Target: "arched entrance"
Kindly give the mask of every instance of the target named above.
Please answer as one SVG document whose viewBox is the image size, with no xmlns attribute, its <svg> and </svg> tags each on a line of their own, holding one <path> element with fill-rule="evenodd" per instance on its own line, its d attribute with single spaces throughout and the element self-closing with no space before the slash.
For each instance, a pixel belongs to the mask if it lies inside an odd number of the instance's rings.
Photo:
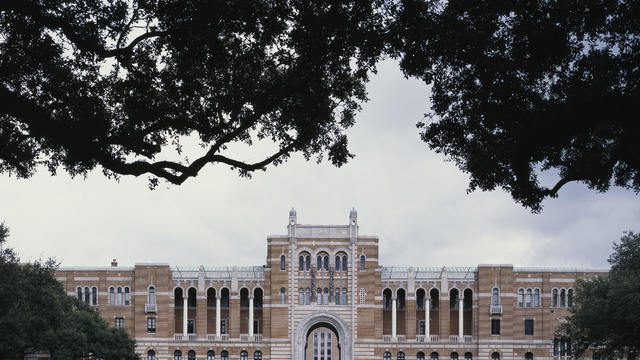
<svg viewBox="0 0 640 360">
<path fill-rule="evenodd" d="M 346 324 L 337 314 L 326 311 L 319 311 L 308 314 L 304 317 L 296 327 L 294 347 L 294 360 L 305 360 L 305 351 L 307 347 L 307 337 L 312 331 L 320 327 L 325 327 L 336 334 L 339 353 L 332 356 L 332 360 L 352 360 L 351 335 L 350 330 Z"/>
</svg>

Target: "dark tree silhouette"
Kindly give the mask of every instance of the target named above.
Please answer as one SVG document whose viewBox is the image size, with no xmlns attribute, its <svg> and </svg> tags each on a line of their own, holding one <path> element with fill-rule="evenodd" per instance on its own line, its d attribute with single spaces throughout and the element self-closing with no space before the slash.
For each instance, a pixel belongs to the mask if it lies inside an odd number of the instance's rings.
<svg viewBox="0 0 640 360">
<path fill-rule="evenodd" d="M 0 295 L 0 359 L 24 359 L 27 354 L 42 352 L 47 353 L 54 359 L 84 359 L 89 354 L 97 358 L 113 360 L 124 359 L 140 359 L 135 352 L 135 341 L 125 330 L 111 327 L 101 318 L 97 311 L 67 295 L 63 286 L 55 277 L 56 263 L 53 259 L 22 264 L 14 250 L 5 245 L 10 232 L 4 223 L 0 223 Z"/>
<path fill-rule="evenodd" d="M 177 185 L 196 175 L 207 163 L 226 164 L 247 175 L 270 164 L 278 164 L 295 152 L 321 160 L 326 156 L 335 166 L 341 166 L 351 157 L 343 131 L 352 125 L 361 102 L 366 100 L 365 84 L 382 51 L 383 20 L 374 1 L 360 1 L 347 4 L 280 0 L 235 1 L 119 0 L 110 1 L 32 0 L 8 0 L 0 2 L 0 139 L 0 171 L 23 177 L 31 177 L 39 165 L 45 165 L 53 174 L 61 167 L 72 175 L 84 174 L 100 165 L 107 176 L 150 174 L 152 187 L 161 178 Z M 241 143 L 251 145 L 259 139 L 275 143 L 273 153 L 255 162 L 247 162 L 227 149 L 230 144 Z M 190 161 L 182 155 L 181 139 L 196 134 L 203 149 L 201 155 Z M 178 155 L 160 153 L 168 148 L 177 150 Z"/>
<path fill-rule="evenodd" d="M 613 184 L 639 192 L 640 183 L 640 1 L 514 1 L 510 0 L 486 1 L 399 1 L 393 25 L 395 55 L 401 59 L 401 66 L 406 75 L 419 77 L 432 86 L 432 107 L 425 122 L 418 124 L 423 139 L 431 149 L 445 154 L 470 176 L 469 190 L 492 190 L 499 186 L 511 193 L 514 200 L 537 212 L 545 198 L 557 196 L 560 189 L 569 182 L 582 182 L 592 189 L 604 192 Z"/>
<path fill-rule="evenodd" d="M 573 344 L 574 356 L 579 359 L 588 349 L 600 355 L 593 358 L 611 359 L 616 358 L 637 359 L 640 355 L 640 340 L 637 336 L 640 332 L 640 315 L 637 310 L 637 306 L 640 302 L 640 235 L 628 231 L 614 247 L 614 253 L 609 257 L 609 262 L 612 266 L 608 277 L 595 278 L 578 282 L 575 305 L 571 310 L 571 314 L 557 331 L 557 336 L 570 340 Z"/>
</svg>

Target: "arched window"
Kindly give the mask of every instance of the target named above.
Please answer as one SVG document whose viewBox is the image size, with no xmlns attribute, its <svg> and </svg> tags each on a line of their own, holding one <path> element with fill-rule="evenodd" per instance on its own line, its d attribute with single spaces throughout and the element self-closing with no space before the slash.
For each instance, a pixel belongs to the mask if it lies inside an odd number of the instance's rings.
<svg viewBox="0 0 640 360">
<path fill-rule="evenodd" d="M 97 287 L 93 287 L 92 290 L 92 305 L 97 305 Z"/>
<path fill-rule="evenodd" d="M 254 353 L 254 360 L 261 360 L 263 359 L 261 351 L 257 350 Z"/>
<path fill-rule="evenodd" d="M 329 258 L 328 256 L 324 256 L 324 264 L 323 264 L 325 272 L 326 271 L 328 271 L 329 267 Z"/>
<path fill-rule="evenodd" d="M 299 305 L 304 305 L 305 301 L 304 289 L 300 288 L 299 289 L 299 297 L 298 302 L 299 300 Z"/>
<path fill-rule="evenodd" d="M 365 266 L 366 260 L 365 255 L 361 255 L 360 258 L 360 270 L 363 271 L 365 270 Z"/>
<path fill-rule="evenodd" d="M 425 355 L 424 352 L 421 351 L 417 353 L 416 358 L 418 360 L 423 360 L 425 359 Z"/>
<path fill-rule="evenodd" d="M 524 305 L 524 291 L 523 289 L 519 289 L 518 292 L 518 307 L 523 307 Z"/>
<path fill-rule="evenodd" d="M 558 339 L 554 339 L 553 344 L 553 356 L 558 356 L 559 350 L 559 341 Z"/>
<path fill-rule="evenodd" d="M 329 290 L 328 288 L 324 288 L 324 296 L 323 303 L 326 305 L 328 305 L 329 295 Z"/>
<path fill-rule="evenodd" d="M 130 305 L 130 291 L 129 287 L 125 287 L 124 290 L 124 305 Z"/>
<path fill-rule="evenodd" d="M 492 305 L 500 305 L 499 294 L 499 289 L 497 288 L 493 288 L 492 293 Z"/>
<path fill-rule="evenodd" d="M 122 288 L 120 287 L 117 288 L 117 293 L 116 304 L 118 305 L 122 305 L 123 301 L 123 295 Z"/>
<path fill-rule="evenodd" d="M 342 258 L 342 270 L 343 272 L 347 272 L 348 266 L 348 259 L 346 255 L 345 254 Z"/>
<path fill-rule="evenodd" d="M 188 355 L 188 360 L 195 360 L 196 358 L 196 354 L 194 350 L 189 350 Z"/>
<path fill-rule="evenodd" d="M 438 360 L 439 356 L 437 352 L 432 352 L 430 356 L 430 359 L 433 360 Z"/>
<path fill-rule="evenodd" d="M 305 256 L 301 255 L 299 257 L 299 271 L 304 271 L 304 257 Z"/>
<path fill-rule="evenodd" d="M 341 304 L 344 305 L 348 305 L 347 290 L 347 288 L 343 288 L 342 291 L 342 295 Z"/>
<path fill-rule="evenodd" d="M 397 353 L 397 360 L 405 360 L 405 353 L 401 351 Z"/>
<path fill-rule="evenodd" d="M 221 352 L 221 360 L 229 360 L 229 358 L 228 351 L 225 350 Z"/>
<path fill-rule="evenodd" d="M 341 288 L 336 288 L 335 291 L 335 303 L 336 305 L 340 305 L 341 304 L 340 289 Z"/>
<path fill-rule="evenodd" d="M 458 353 L 454 351 L 454 353 L 453 351 L 450 355 L 450 359 L 453 360 L 458 360 Z"/>
<path fill-rule="evenodd" d="M 240 356 L 240 360 L 248 360 L 248 352 L 244 350 L 242 352 L 241 350 Z"/>
<path fill-rule="evenodd" d="M 109 290 L 109 305 L 115 305 L 115 292 L 113 287 L 110 287 Z"/>
<path fill-rule="evenodd" d="M 174 360 L 182 360 L 182 352 L 179 350 L 175 350 L 174 353 Z"/>
<path fill-rule="evenodd" d="M 500 354 L 497 352 L 493 352 L 491 358 L 493 360 L 499 360 L 500 358 Z"/>
<path fill-rule="evenodd" d="M 306 288 L 305 295 L 305 303 L 306 305 L 310 305 L 311 296 L 311 292 L 310 288 Z"/>
<path fill-rule="evenodd" d="M 321 288 L 317 288 L 316 295 L 316 300 L 318 305 L 321 305 L 323 303 L 322 296 L 322 290 Z"/>
<path fill-rule="evenodd" d="M 531 352 L 527 352 L 525 355 L 525 360 L 533 360 L 533 354 Z"/>
<path fill-rule="evenodd" d="M 283 286 L 280 290 L 280 302 L 281 304 L 285 304 L 286 302 L 286 291 L 284 287 Z"/>
<path fill-rule="evenodd" d="M 391 360 L 391 353 L 387 351 L 385 352 L 384 352 L 383 356 L 383 360 Z"/>
<path fill-rule="evenodd" d="M 538 307 L 540 306 L 540 291 L 539 289 L 535 289 L 534 292 L 533 302 L 533 306 L 537 308 Z"/>
<path fill-rule="evenodd" d="M 532 289 L 527 289 L 526 291 L 525 302 L 525 306 L 528 308 L 532 306 Z"/>
<path fill-rule="evenodd" d="M 153 350 L 149 350 L 147 353 L 147 360 L 155 360 L 155 351 Z"/>
<path fill-rule="evenodd" d="M 340 261 L 341 263 L 341 258 L 340 256 L 336 256 L 335 261 L 335 267 L 337 272 L 341 271 L 341 266 Z"/>
<path fill-rule="evenodd" d="M 309 255 L 307 255 L 305 259 L 305 269 L 306 271 L 310 271 L 311 261 L 311 256 Z"/>
<path fill-rule="evenodd" d="M 85 287 L 84 290 L 84 300 L 87 305 L 91 304 L 90 303 L 90 289 L 89 287 Z"/>
<path fill-rule="evenodd" d="M 458 311 L 459 307 L 459 293 L 458 289 L 454 288 L 450 291 L 450 311 Z"/>
<path fill-rule="evenodd" d="M 560 307 L 565 307 L 565 298 L 566 292 L 565 294 L 565 289 L 561 289 L 560 292 Z"/>
<path fill-rule="evenodd" d="M 82 289 L 81 287 L 77 287 L 77 297 L 79 301 L 82 301 L 83 300 L 82 293 Z"/>
<path fill-rule="evenodd" d="M 317 269 L 318 271 L 322 270 L 322 256 L 318 255 L 320 256 L 317 256 Z"/>
<path fill-rule="evenodd" d="M 558 305 L 558 291 L 557 289 L 553 289 L 552 294 L 552 307 L 557 307 Z"/>
<path fill-rule="evenodd" d="M 207 360 L 214 360 L 215 356 L 215 352 L 211 350 L 210 349 L 207 353 Z"/>
<path fill-rule="evenodd" d="M 573 289 L 569 289 L 568 291 L 567 302 L 568 307 L 572 307 L 573 305 Z"/>
<path fill-rule="evenodd" d="M 464 356 L 464 359 L 467 360 L 472 360 L 472 353 L 470 352 L 466 352 Z"/>
<path fill-rule="evenodd" d="M 156 303 L 155 288 L 154 286 L 150 286 L 148 290 L 148 298 L 149 304 L 154 304 Z"/>
<path fill-rule="evenodd" d="M 285 270 L 286 266 L 286 259 L 285 255 L 281 255 L 280 260 L 280 270 Z"/>
</svg>

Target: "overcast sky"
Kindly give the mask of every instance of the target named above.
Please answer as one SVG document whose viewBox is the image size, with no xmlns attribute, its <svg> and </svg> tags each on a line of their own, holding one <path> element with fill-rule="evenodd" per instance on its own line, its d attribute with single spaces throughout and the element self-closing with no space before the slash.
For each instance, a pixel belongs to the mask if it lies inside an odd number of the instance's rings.
<svg viewBox="0 0 640 360">
<path fill-rule="evenodd" d="M 480 263 L 506 263 L 518 265 L 606 267 L 613 242 L 619 239 L 624 230 L 640 231 L 640 200 L 633 192 L 616 189 L 604 194 L 595 193 L 578 184 L 564 186 L 558 199 L 546 200 L 543 214 L 534 214 L 518 205 L 503 191 L 466 193 L 468 177 L 421 142 L 415 125 L 428 110 L 428 90 L 421 82 L 404 78 L 393 61 L 385 61 L 368 86 L 370 101 L 364 105 L 355 125 L 348 133 L 351 151 L 357 156 L 345 166 L 337 169 L 328 163 L 317 164 L 295 156 L 286 163 L 255 174 L 252 179 L 239 178 L 236 173 L 223 166 L 209 166 L 197 177 L 180 186 L 162 185 L 153 191 L 148 189 L 146 178 L 125 177 L 118 182 L 104 178 L 100 171 L 95 171 L 86 178 L 71 179 L 62 172 L 53 178 L 46 170 L 27 180 L 19 180 L 0 173 L 0 217 L 11 230 L 9 245 L 17 249 L 23 260 L 54 256 L 64 266 L 108 266 L 111 259 L 116 257 L 121 265 L 132 265 L 138 262 L 165 262 L 174 265 L 263 265 L 266 257 L 266 236 L 274 234 L 285 234 L 289 208 L 295 206 L 300 224 L 347 224 L 350 207 L 357 208 L 361 234 L 380 236 L 380 264 L 385 265 L 476 265 Z M 247 160 L 259 160 L 259 155 L 252 154 Z"/>
</svg>

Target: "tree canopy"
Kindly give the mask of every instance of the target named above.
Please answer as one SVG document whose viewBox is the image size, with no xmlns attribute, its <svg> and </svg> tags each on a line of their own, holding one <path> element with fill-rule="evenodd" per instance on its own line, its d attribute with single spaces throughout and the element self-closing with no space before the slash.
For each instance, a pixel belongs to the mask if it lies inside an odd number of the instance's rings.
<svg viewBox="0 0 640 360">
<path fill-rule="evenodd" d="M 500 187 L 511 193 L 514 200 L 535 211 L 540 211 L 543 199 L 557 196 L 560 189 L 569 182 L 581 182 L 598 191 L 606 191 L 613 184 L 640 192 L 640 2 L 627 0 L 575 1 L 408 1 L 401 1 L 393 26 L 394 46 L 405 75 L 418 77 L 433 85 L 428 121 L 419 123 L 422 138 L 430 148 L 451 158 L 470 178 L 469 190 L 491 190 Z"/>
<path fill-rule="evenodd" d="M 351 157 L 343 131 L 354 124 L 354 115 L 366 97 L 365 84 L 382 51 L 382 18 L 374 1 L 360 1 L 347 4 L 280 0 L 232 1 L 123 0 L 109 1 L 7 0 L 0 3 L 0 123 L 0 170 L 22 177 L 30 177 L 39 165 L 45 165 L 53 174 L 60 166 L 72 175 L 83 174 L 100 165 L 107 175 L 150 175 L 154 185 L 159 177 L 177 185 L 196 174 L 208 163 L 226 164 L 246 175 L 269 164 L 278 164 L 295 152 L 321 160 L 324 156 L 339 167 Z M 255 162 L 248 162 L 225 150 L 234 143 L 250 144 L 266 139 L 276 145 L 273 153 Z M 192 160 L 181 154 L 183 137 L 197 135 L 203 150 Z M 160 153 L 168 147 L 176 150 L 178 155 Z"/>
<path fill-rule="evenodd" d="M 353 124 L 361 103 L 367 99 L 365 86 L 382 55 L 397 58 L 405 75 L 422 79 L 433 89 L 427 120 L 417 124 L 428 147 L 449 157 L 470 177 L 469 191 L 505 188 L 515 200 L 537 213 L 544 199 L 556 196 L 565 184 L 578 181 L 597 191 L 607 191 L 612 184 L 640 192 L 640 85 L 640 3 L 631 0 L 557 1 L 372 0 L 351 2 L 280 0 L 232 1 L 125 0 L 99 1 L 5 0 L 0 3 L 0 129 L 0 171 L 29 178 L 41 164 L 54 173 L 61 167 L 72 175 L 83 174 L 99 166 L 108 176 L 149 175 L 152 187 L 161 178 L 177 185 L 196 175 L 207 164 L 228 165 L 246 176 L 271 164 L 277 165 L 294 153 L 342 166 L 352 157 L 344 131 Z M 244 156 L 230 145 L 247 144 L 251 153 L 256 140 L 274 144 L 272 153 Z M 181 150 L 186 137 L 197 137 L 202 152 L 191 159 Z"/>
<path fill-rule="evenodd" d="M 9 234 L 8 228 L 4 224 L 0 224 L 0 295 L 0 359 L 22 359 L 29 353 L 45 352 L 51 355 L 51 359 L 78 359 L 85 358 L 90 354 L 103 359 L 137 359 L 135 352 L 135 342 L 125 330 L 108 326 L 96 311 L 78 300 L 67 295 L 61 283 L 56 280 L 54 274 L 57 264 L 52 260 L 21 263 L 16 253 L 10 248 L 6 247 L 6 240 Z"/>
<path fill-rule="evenodd" d="M 614 252 L 608 260 L 612 266 L 608 276 L 580 281 L 576 290 L 575 305 L 571 310 L 571 315 L 558 331 L 558 335 L 567 339 L 572 342 L 576 358 L 580 358 L 587 349 L 593 351 L 602 358 L 619 359 L 637 359 L 640 355 L 640 314 L 637 309 L 640 304 L 640 234 L 628 232 L 621 238 L 620 242 L 614 245 Z"/>
</svg>

